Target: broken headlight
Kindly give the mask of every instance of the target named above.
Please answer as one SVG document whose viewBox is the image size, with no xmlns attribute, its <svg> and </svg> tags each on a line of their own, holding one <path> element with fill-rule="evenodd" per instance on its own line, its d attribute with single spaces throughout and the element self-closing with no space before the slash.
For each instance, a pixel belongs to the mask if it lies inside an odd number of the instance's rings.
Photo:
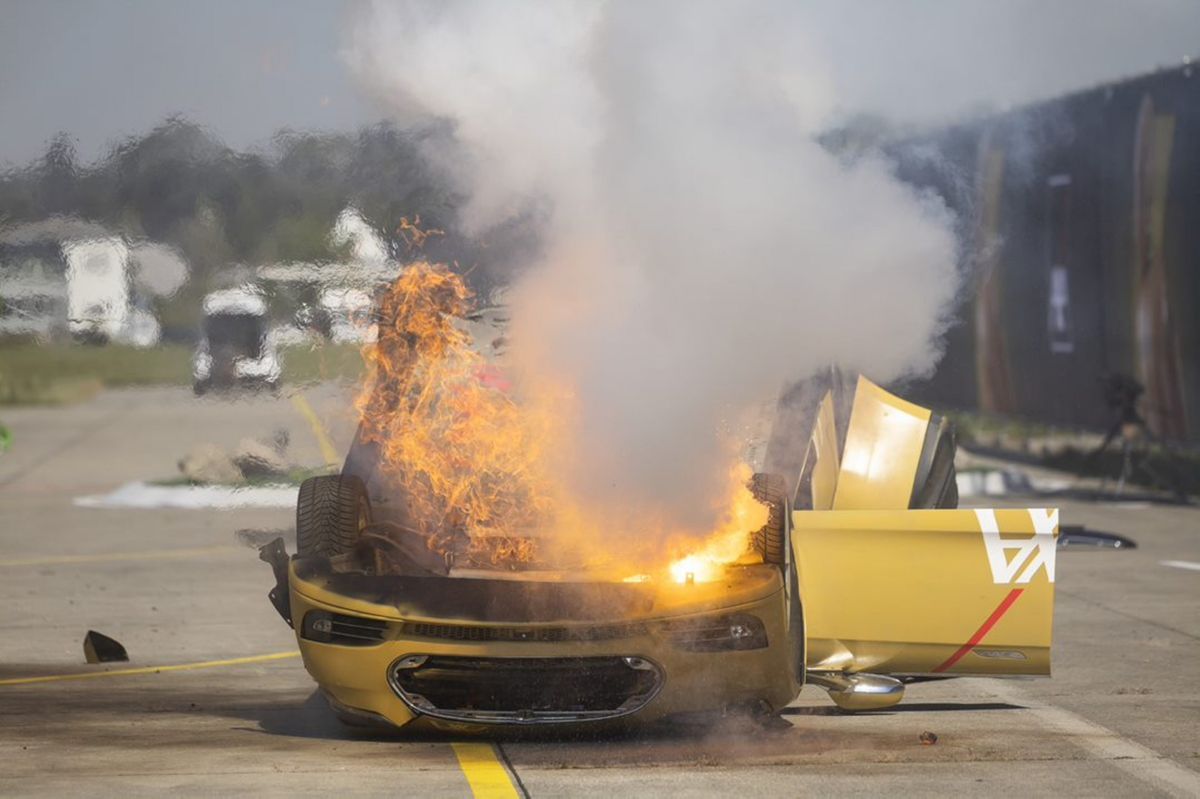
<svg viewBox="0 0 1200 799">
<path fill-rule="evenodd" d="M 697 652 L 739 651 L 767 648 L 768 640 L 764 624 L 758 617 L 745 613 L 735 613 L 726 615 L 672 622 L 667 627 L 668 634 L 673 644 L 682 649 Z"/>
</svg>

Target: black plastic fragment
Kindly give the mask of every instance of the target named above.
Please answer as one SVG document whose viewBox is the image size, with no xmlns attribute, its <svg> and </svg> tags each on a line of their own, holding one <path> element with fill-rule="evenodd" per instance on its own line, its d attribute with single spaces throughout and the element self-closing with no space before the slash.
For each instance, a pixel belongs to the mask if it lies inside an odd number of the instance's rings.
<svg viewBox="0 0 1200 799">
<path fill-rule="evenodd" d="M 272 566 L 276 584 L 268 593 L 268 598 L 272 605 L 289 626 L 293 626 L 290 604 L 288 567 L 289 559 L 282 537 L 278 537 L 260 548 L 260 559 Z"/>
<path fill-rule="evenodd" d="M 111 662 L 125 662 L 129 660 L 126 650 L 118 641 L 90 629 L 86 634 L 83 644 L 86 662 L 92 664 Z"/>
<path fill-rule="evenodd" d="M 1137 548 L 1137 544 L 1134 540 L 1127 537 L 1112 533 L 1090 530 L 1081 525 L 1061 525 L 1057 544 L 1059 548 L 1120 549 L 1132 549 Z"/>
</svg>

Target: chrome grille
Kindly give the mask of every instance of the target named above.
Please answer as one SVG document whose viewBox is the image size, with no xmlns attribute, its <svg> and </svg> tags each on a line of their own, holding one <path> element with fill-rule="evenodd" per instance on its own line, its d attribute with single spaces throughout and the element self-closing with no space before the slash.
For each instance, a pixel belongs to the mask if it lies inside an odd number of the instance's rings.
<svg viewBox="0 0 1200 799">
<path fill-rule="evenodd" d="M 605 720 L 627 715 L 641 709 L 660 691 L 663 677 L 658 666 L 645 658 L 631 656 L 563 658 L 485 658 L 409 655 L 394 663 L 389 674 L 393 690 L 416 713 L 446 720 L 504 724 L 539 724 Z"/>
<path fill-rule="evenodd" d="M 623 624 L 571 627 L 557 626 L 502 626 L 460 625 L 412 622 L 403 624 L 402 636 L 443 640 L 481 642 L 551 642 L 574 641 L 602 641 L 634 637 L 646 634 L 646 626 L 642 624 Z"/>
</svg>

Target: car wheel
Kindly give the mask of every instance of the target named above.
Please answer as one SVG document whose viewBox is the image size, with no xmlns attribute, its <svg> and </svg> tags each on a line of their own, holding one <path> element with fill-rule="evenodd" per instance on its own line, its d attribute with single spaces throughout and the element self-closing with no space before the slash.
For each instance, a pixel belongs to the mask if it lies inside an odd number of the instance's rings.
<svg viewBox="0 0 1200 799">
<path fill-rule="evenodd" d="M 756 548 L 762 555 L 765 562 L 778 565 L 786 564 L 787 497 L 786 482 L 782 476 L 775 474 L 756 473 L 752 476 L 749 487 L 756 499 L 769 508 L 768 522 L 754 534 L 754 543 Z"/>
<path fill-rule="evenodd" d="M 360 532 L 370 522 L 370 504 L 362 479 L 352 475 L 326 475 L 309 478 L 301 484 L 297 504 L 297 551 L 300 556 L 316 556 L 329 557 L 347 552 L 352 548 Z"/>
</svg>

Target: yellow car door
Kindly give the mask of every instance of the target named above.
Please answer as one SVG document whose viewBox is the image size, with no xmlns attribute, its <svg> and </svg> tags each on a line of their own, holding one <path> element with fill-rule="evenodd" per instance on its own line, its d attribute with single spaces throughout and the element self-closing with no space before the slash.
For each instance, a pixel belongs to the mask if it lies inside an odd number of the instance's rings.
<svg viewBox="0 0 1200 799">
<path fill-rule="evenodd" d="M 815 671 L 867 672 L 890 675 L 986 674 L 997 675 L 1049 675 L 1058 510 L 1036 508 L 1020 510 L 963 509 L 931 510 L 806 510 L 793 512 L 792 549 L 798 571 L 806 631 L 808 668 Z"/>
</svg>

